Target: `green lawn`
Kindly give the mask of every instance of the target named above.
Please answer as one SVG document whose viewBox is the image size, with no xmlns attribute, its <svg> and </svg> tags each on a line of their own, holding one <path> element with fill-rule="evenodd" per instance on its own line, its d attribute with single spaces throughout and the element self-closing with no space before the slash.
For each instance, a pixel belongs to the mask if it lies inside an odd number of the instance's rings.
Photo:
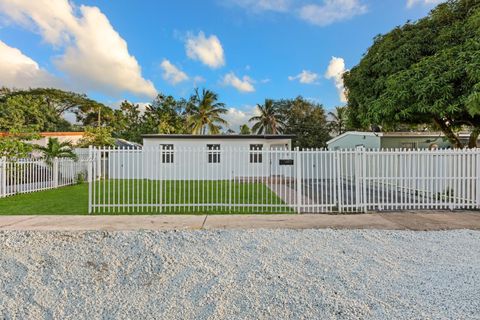
<svg viewBox="0 0 480 320">
<path fill-rule="evenodd" d="M 146 180 L 110 180 L 95 182 L 95 202 L 101 206 L 95 209 L 95 214 L 195 214 L 262 213 L 289 213 L 293 211 L 267 187 L 261 183 L 244 183 L 224 181 L 205 182 L 201 181 L 165 181 L 161 182 Z M 0 215 L 39 214 L 88 214 L 88 184 L 82 184 L 28 194 L 22 194 L 0 199 Z M 137 208 L 128 205 L 118 208 L 101 207 L 109 203 L 149 203 L 160 203 L 164 204 L 163 208 L 145 206 Z M 233 208 L 218 206 L 212 206 L 208 204 L 229 204 L 233 204 Z M 249 207 L 239 207 L 238 204 L 253 204 Z M 269 205 L 276 205 L 270 208 Z"/>
</svg>

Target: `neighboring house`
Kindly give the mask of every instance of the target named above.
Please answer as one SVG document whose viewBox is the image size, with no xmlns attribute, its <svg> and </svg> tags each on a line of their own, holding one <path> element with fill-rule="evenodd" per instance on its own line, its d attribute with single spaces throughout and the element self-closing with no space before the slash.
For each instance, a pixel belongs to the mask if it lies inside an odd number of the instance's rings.
<svg viewBox="0 0 480 320">
<path fill-rule="evenodd" d="M 83 138 L 84 134 L 84 132 L 43 132 L 38 134 L 42 137 L 40 139 L 36 140 L 29 141 L 29 143 L 42 146 L 44 147 L 47 146 L 49 138 L 57 138 L 61 144 L 63 142 L 69 142 L 73 144 L 71 145 L 76 145 Z"/>
<path fill-rule="evenodd" d="M 452 148 L 451 143 L 446 139 L 444 134 L 440 132 L 361 132 L 349 131 L 330 140 L 327 143 L 329 150 L 354 149 L 358 147 L 364 147 L 368 149 L 439 149 Z M 469 138 L 469 133 L 460 133 L 459 136 L 462 142 L 467 143 Z"/>
</svg>

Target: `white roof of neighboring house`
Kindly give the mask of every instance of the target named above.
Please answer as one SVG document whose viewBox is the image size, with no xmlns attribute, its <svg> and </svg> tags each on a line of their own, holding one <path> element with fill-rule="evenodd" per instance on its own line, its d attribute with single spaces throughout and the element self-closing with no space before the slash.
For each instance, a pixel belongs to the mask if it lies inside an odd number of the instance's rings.
<svg viewBox="0 0 480 320">
<path fill-rule="evenodd" d="M 382 134 L 383 133 L 366 132 L 352 131 L 348 131 L 326 142 L 328 143 L 326 144 L 330 144 L 347 136 L 353 135 L 364 136 L 381 136 Z"/>
</svg>

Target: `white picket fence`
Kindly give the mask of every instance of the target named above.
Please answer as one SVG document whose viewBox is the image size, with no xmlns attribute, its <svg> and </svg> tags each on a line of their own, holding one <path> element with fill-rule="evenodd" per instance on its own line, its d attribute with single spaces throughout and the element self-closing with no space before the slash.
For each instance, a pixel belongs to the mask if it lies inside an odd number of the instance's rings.
<svg viewBox="0 0 480 320">
<path fill-rule="evenodd" d="M 89 209 L 89 213 L 181 213 L 224 212 L 246 213 L 265 212 L 279 213 L 288 212 L 353 212 L 440 209 L 480 209 L 480 150 L 366 150 L 362 149 L 337 151 L 319 150 L 254 150 L 223 148 L 219 150 L 177 148 L 173 150 L 92 148 L 90 158 Z"/>
<path fill-rule="evenodd" d="M 90 161 L 88 158 L 83 157 L 76 160 L 61 158 L 55 158 L 48 164 L 44 159 L 35 158 L 17 159 L 14 161 L 8 161 L 0 159 L 0 198 L 18 194 L 35 192 L 75 184 L 81 179 L 88 181 L 87 175 Z"/>
</svg>

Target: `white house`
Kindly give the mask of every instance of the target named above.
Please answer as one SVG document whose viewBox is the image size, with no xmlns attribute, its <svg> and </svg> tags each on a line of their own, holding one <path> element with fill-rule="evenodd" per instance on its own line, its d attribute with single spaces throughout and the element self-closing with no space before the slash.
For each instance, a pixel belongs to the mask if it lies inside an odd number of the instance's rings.
<svg viewBox="0 0 480 320">
<path fill-rule="evenodd" d="M 213 135 L 153 134 L 143 136 L 143 149 L 120 151 L 111 154 L 109 160 L 110 176 L 115 177 L 128 175 L 132 177 L 140 177 L 156 179 L 223 179 L 239 179 L 251 176 L 289 175 L 293 166 L 289 164 L 291 160 L 291 148 L 293 135 Z M 141 171 L 136 164 L 143 161 Z"/>
</svg>

